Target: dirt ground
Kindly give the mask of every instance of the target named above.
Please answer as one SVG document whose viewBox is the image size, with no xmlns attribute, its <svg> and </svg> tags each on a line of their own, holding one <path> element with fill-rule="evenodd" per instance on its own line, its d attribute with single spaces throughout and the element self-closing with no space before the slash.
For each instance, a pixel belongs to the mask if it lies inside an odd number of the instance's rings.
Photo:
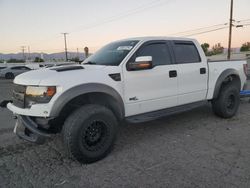
<svg viewBox="0 0 250 188">
<path fill-rule="evenodd" d="M 124 123 L 120 128 L 119 135 L 113 152 L 106 158 L 96 163 L 89 165 L 82 165 L 75 161 L 69 160 L 65 154 L 60 135 L 56 135 L 54 139 L 48 141 L 43 145 L 36 145 L 21 140 L 16 137 L 12 131 L 14 127 L 15 120 L 12 118 L 12 114 L 6 109 L 0 109 L 0 187 L 103 187 L 221 187 L 250 187 L 250 104 L 246 98 L 241 103 L 239 111 L 237 115 L 231 119 L 222 119 L 217 117 L 213 114 L 209 104 L 187 112 L 153 121 L 141 124 L 128 124 Z M 11 89 L 12 85 L 10 81 L 0 80 L 0 100 L 11 98 Z"/>
</svg>

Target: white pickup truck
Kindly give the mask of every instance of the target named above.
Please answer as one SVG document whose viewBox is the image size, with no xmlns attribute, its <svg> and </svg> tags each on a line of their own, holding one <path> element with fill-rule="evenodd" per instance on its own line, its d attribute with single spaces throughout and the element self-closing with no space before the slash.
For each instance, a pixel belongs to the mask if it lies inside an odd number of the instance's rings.
<svg viewBox="0 0 250 188">
<path fill-rule="evenodd" d="M 65 146 L 71 157 L 83 163 L 90 163 L 104 158 L 112 149 L 114 143 L 119 122 L 124 120 L 132 122 L 141 122 L 189 109 L 205 101 L 211 101 L 214 113 L 223 118 L 229 118 L 235 115 L 238 109 L 240 101 L 239 93 L 243 88 L 246 81 L 247 66 L 246 61 L 232 61 L 208 62 L 197 40 L 183 38 L 151 37 L 142 37 L 112 42 L 104 47 L 84 61 L 82 65 L 68 66 L 62 66 L 31 71 L 16 77 L 14 81 L 13 100 L 7 106 L 17 118 L 17 122 L 14 131 L 20 138 L 37 143 L 43 143 L 46 137 L 50 137 L 55 133 L 62 132 Z"/>
</svg>

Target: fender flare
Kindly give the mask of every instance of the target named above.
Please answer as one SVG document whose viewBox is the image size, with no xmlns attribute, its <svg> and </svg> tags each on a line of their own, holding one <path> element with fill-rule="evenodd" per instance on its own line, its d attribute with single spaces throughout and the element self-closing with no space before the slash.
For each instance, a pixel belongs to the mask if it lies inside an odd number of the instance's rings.
<svg viewBox="0 0 250 188">
<path fill-rule="evenodd" d="M 51 110 L 50 115 L 52 117 L 57 117 L 60 113 L 64 106 L 73 99 L 81 95 L 85 95 L 84 94 L 96 92 L 106 94 L 110 96 L 117 102 L 119 111 L 119 113 L 123 118 L 125 115 L 125 110 L 123 101 L 120 95 L 116 90 L 111 87 L 104 84 L 94 83 L 89 83 L 85 84 L 82 84 L 71 88 L 62 93 L 55 101 Z"/>
<path fill-rule="evenodd" d="M 221 87 L 224 81 L 228 76 L 232 75 L 237 76 L 240 80 L 240 77 L 238 73 L 239 72 L 234 69 L 227 69 L 223 71 L 218 78 L 216 82 L 215 89 L 214 88 L 213 98 L 217 98 L 219 94 Z M 241 82 L 240 84 L 240 89 L 241 87 Z"/>
</svg>

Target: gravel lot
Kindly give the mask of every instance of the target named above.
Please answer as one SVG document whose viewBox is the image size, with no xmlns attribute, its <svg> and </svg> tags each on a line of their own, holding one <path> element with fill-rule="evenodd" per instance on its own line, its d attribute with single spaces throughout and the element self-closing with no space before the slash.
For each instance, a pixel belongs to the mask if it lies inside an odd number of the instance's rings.
<svg viewBox="0 0 250 188">
<path fill-rule="evenodd" d="M 55 136 L 55 139 L 49 140 L 46 144 L 39 146 L 18 139 L 12 132 L 15 122 L 12 118 L 12 114 L 6 109 L 0 109 L 0 187 L 119 187 L 242 187 L 250 187 L 250 104 L 247 99 L 242 100 L 238 115 L 232 119 L 226 120 L 214 116 L 209 105 L 198 108 L 194 110 L 158 120 L 141 124 L 125 124 L 121 126 L 119 136 L 113 152 L 106 159 L 90 165 L 82 165 L 76 162 L 66 158 L 61 141 L 60 135 Z M 4 99 L 9 99 L 11 94 L 11 81 L 0 80 L 0 101 Z"/>
</svg>

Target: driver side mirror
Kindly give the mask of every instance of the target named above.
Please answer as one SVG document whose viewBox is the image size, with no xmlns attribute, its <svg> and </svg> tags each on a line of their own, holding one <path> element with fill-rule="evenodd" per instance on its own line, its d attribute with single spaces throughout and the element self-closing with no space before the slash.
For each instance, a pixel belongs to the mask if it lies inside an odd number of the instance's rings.
<svg viewBox="0 0 250 188">
<path fill-rule="evenodd" d="M 152 60 L 152 56 L 139 56 L 141 57 L 137 57 L 135 61 L 136 62 L 130 63 L 128 65 L 128 70 L 131 71 L 144 70 L 148 69 L 152 69 L 153 67 Z"/>
</svg>

